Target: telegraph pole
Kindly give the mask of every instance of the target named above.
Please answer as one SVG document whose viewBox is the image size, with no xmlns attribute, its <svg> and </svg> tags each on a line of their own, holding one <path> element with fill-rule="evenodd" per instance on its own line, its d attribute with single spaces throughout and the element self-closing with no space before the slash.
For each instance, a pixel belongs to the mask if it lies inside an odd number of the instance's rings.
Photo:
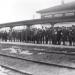
<svg viewBox="0 0 75 75">
<path fill-rule="evenodd" d="M 61 0 L 61 4 L 64 5 L 64 3 L 65 5 L 64 0 Z"/>
<path fill-rule="evenodd" d="M 34 20 L 35 16 L 33 13 L 33 18 Z"/>
</svg>

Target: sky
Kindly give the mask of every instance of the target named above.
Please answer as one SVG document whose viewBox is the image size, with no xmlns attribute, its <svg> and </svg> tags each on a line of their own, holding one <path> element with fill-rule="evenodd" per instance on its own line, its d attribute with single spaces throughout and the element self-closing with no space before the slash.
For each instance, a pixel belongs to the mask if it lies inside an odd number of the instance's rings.
<svg viewBox="0 0 75 75">
<path fill-rule="evenodd" d="M 41 17 L 40 16 L 39 14 L 36 14 L 36 11 L 47 8 L 57 5 L 61 4 L 61 0 L 0 0 L 0 24 L 3 23 L 11 22 L 18 21 L 26 20 L 33 19 Z M 65 3 L 75 1 L 75 0 L 64 0 Z"/>
<path fill-rule="evenodd" d="M 40 15 L 36 13 L 36 11 L 44 9 L 49 8 L 53 6 L 60 5 L 62 0 L 0 0 L 0 24 L 4 23 L 13 22 L 27 20 L 33 19 L 40 18 Z M 1 28 L 0 31 L 7 30 L 9 31 L 10 30 L 9 26 L 8 28 Z M 75 0 L 64 0 L 65 4 L 66 3 L 70 2 L 75 1 Z M 69 26 L 73 24 L 75 24 L 75 23 L 65 23 L 65 26 Z M 23 29 L 23 27 L 16 27 L 13 29 L 21 29 L 19 28 Z M 60 24 L 55 25 L 58 26 L 60 26 Z M 37 27 L 39 28 L 39 24 Z M 62 23 L 61 25 L 63 25 Z"/>
</svg>

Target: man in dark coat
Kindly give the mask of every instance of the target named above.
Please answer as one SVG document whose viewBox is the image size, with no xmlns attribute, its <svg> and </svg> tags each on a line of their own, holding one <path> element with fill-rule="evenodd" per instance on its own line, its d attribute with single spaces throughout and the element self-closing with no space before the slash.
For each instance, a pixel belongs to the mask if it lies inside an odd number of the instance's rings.
<svg viewBox="0 0 75 75">
<path fill-rule="evenodd" d="M 64 46 L 65 44 L 65 43 L 68 39 L 67 40 L 68 36 L 68 29 L 67 31 L 66 27 L 62 27 L 62 41 Z"/>
<path fill-rule="evenodd" d="M 53 28 L 52 31 L 52 44 L 57 44 L 57 33 L 56 29 Z"/>
<path fill-rule="evenodd" d="M 73 39 L 73 33 L 72 28 L 70 28 L 69 33 L 68 40 L 69 38 L 69 45 L 72 45 Z"/>
<path fill-rule="evenodd" d="M 75 26 L 73 24 L 72 27 L 72 31 L 73 41 L 73 45 L 75 45 Z"/>
<path fill-rule="evenodd" d="M 57 33 L 57 44 L 60 45 L 61 43 L 61 39 L 62 33 L 61 35 L 62 31 L 61 28 L 58 28 Z"/>
</svg>

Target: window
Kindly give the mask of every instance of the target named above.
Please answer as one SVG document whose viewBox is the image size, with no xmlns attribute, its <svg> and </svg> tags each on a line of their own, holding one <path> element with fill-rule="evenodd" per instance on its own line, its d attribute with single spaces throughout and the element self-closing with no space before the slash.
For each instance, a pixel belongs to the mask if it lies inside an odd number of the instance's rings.
<svg viewBox="0 0 75 75">
<path fill-rule="evenodd" d="M 74 16 L 74 13 L 72 12 L 70 13 L 65 13 L 65 16 Z"/>
<path fill-rule="evenodd" d="M 46 15 L 43 17 L 52 18 L 52 15 Z"/>
<path fill-rule="evenodd" d="M 62 14 L 55 14 L 54 17 L 62 17 L 64 15 Z"/>
<path fill-rule="evenodd" d="M 52 14 L 48 13 L 42 13 L 41 16 L 41 18 L 52 18 Z"/>
</svg>

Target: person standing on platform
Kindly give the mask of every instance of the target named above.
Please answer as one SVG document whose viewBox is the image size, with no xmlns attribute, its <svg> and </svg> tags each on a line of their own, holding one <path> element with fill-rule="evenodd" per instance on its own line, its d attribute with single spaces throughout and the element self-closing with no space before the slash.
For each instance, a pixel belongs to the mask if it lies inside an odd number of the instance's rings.
<svg viewBox="0 0 75 75">
<path fill-rule="evenodd" d="M 73 46 L 75 46 L 75 26 L 73 25 L 72 24 L 72 28 L 73 38 Z"/>
<path fill-rule="evenodd" d="M 6 31 L 4 33 L 4 39 L 6 43 L 7 41 L 8 35 Z"/>
<path fill-rule="evenodd" d="M 66 27 L 62 27 L 62 41 L 64 46 L 66 41 L 67 41 L 68 35 L 68 29 L 67 31 Z"/>
<path fill-rule="evenodd" d="M 52 44 L 57 44 L 57 32 L 55 28 L 53 28 L 52 31 Z"/>
<path fill-rule="evenodd" d="M 45 33 L 45 39 L 47 45 L 48 43 L 48 28 L 46 28 Z"/>
<path fill-rule="evenodd" d="M 73 32 L 71 27 L 70 27 L 68 39 L 69 39 L 69 45 L 72 45 L 73 39 Z"/>
<path fill-rule="evenodd" d="M 62 34 L 62 29 L 60 28 L 58 28 L 57 33 L 57 44 L 60 45 L 61 43 L 61 39 L 62 35 L 61 32 Z"/>
</svg>

